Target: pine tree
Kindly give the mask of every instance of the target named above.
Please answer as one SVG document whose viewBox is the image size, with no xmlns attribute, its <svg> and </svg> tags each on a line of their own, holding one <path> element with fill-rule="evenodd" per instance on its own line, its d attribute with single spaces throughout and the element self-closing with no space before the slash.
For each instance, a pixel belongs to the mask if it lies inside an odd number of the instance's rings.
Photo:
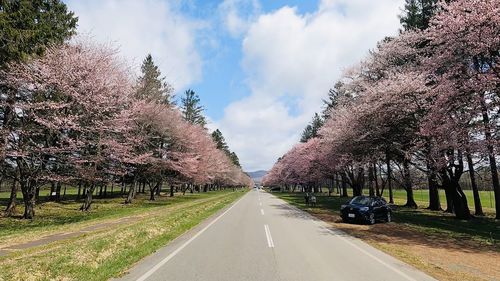
<svg viewBox="0 0 500 281">
<path fill-rule="evenodd" d="M 0 68 L 4 66 L 10 61 L 18 61 L 23 60 L 33 55 L 42 55 L 46 47 L 52 44 L 60 44 L 75 34 L 78 19 L 73 12 L 68 11 L 66 5 L 59 0 L 32 0 L 28 1 L 16 0 L 1 0 L 0 3 Z"/>
<path fill-rule="evenodd" d="M 313 138 L 318 137 L 319 129 L 323 126 L 324 122 L 322 118 L 320 117 L 318 113 L 315 113 L 315 114 L 310 124 L 307 125 L 302 134 L 301 137 L 300 141 L 306 143 L 309 139 Z"/>
<path fill-rule="evenodd" d="M 235 152 L 231 152 L 229 157 L 234 165 L 239 166 L 237 167 L 241 167 L 240 162 L 239 164 L 239 159 Z"/>
<path fill-rule="evenodd" d="M 423 30 L 428 28 L 430 20 L 436 11 L 437 5 L 438 0 L 406 0 L 405 7 L 404 5 L 403 13 L 400 17 L 400 21 L 404 29 L 405 30 L 418 29 Z"/>
<path fill-rule="evenodd" d="M 204 108 L 200 104 L 200 97 L 192 90 L 190 89 L 185 92 L 185 96 L 181 98 L 181 109 L 184 119 L 189 122 L 193 124 L 197 124 L 203 127 L 206 125 L 206 120 L 203 114 Z"/>
<path fill-rule="evenodd" d="M 155 65 L 151 54 L 148 54 L 144 60 L 141 67 L 142 76 L 139 77 L 138 82 L 138 86 L 136 94 L 137 98 L 147 100 L 152 102 L 168 104 L 172 104 L 172 95 L 173 89 L 171 85 L 165 81 L 165 77 L 161 77 L 161 72 L 156 64 Z"/>
<path fill-rule="evenodd" d="M 306 143 L 305 142 L 312 138 L 312 127 L 309 123 L 304 129 L 301 136 L 300 142 Z"/>
<path fill-rule="evenodd" d="M 76 33 L 76 27 L 78 19 L 73 12 L 68 11 L 66 5 L 58 0 L 0 0 L 0 70 L 6 67 L 8 63 L 23 61 L 31 57 L 43 55 L 46 48 L 52 45 L 58 45 L 63 43 Z M 2 148 L 7 147 L 7 137 L 15 128 L 15 112 L 14 105 L 17 98 L 16 89 L 3 85 L 0 89 L 0 140 L 0 178 L 3 178 L 5 174 L 9 174 L 13 177 L 17 177 L 17 168 L 5 161 L 5 155 Z M 11 195 L 7 207 L 6 214 L 10 215 L 15 208 L 16 202 L 17 188 L 15 181 L 12 185 Z"/>
<path fill-rule="evenodd" d="M 229 158 L 232 162 L 234 164 L 239 167 L 241 167 L 239 161 L 239 159 L 236 153 L 230 151 L 228 146 L 222 133 L 219 129 L 216 129 L 211 135 L 213 140 L 215 143 L 217 147 L 217 149 L 224 151 L 225 153 Z"/>
<path fill-rule="evenodd" d="M 223 138 L 222 132 L 218 129 L 216 129 L 211 135 L 213 140 L 215 143 L 217 147 L 217 149 L 222 150 L 227 153 L 228 153 L 229 149 L 224 137 Z"/>
</svg>

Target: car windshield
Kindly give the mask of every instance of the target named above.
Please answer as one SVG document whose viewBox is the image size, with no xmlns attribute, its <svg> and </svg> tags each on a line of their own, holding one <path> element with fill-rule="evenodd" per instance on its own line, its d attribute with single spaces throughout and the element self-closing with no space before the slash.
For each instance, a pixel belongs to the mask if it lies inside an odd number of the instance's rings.
<svg viewBox="0 0 500 281">
<path fill-rule="evenodd" d="M 353 198 L 350 203 L 351 204 L 359 205 L 363 205 L 367 206 L 371 204 L 372 200 L 368 197 L 367 197 L 360 196 Z"/>
</svg>

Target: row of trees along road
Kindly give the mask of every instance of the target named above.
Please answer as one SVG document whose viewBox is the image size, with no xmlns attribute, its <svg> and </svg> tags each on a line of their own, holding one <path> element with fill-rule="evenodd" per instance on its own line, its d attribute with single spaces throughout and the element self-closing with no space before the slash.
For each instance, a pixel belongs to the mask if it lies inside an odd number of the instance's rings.
<svg viewBox="0 0 500 281">
<path fill-rule="evenodd" d="M 447 212 L 454 212 L 457 218 L 468 220 L 471 216 L 466 197 L 460 185 L 461 176 L 468 171 L 471 182 L 476 215 L 483 215 L 476 177 L 477 168 L 488 169 L 494 193 L 496 209 L 496 219 L 500 218 L 500 188 L 497 163 L 499 123 L 500 47 L 500 0 L 463 0 L 440 2 L 433 0 L 419 1 L 407 0 L 401 20 L 403 29 L 398 36 L 382 40 L 363 61 L 347 70 L 329 94 L 322 122 L 314 121 L 304 132 L 302 141 L 279 159 L 265 179 L 265 185 L 281 185 L 288 188 L 298 185 L 313 187 L 326 178 L 338 182 L 346 194 L 349 186 L 355 195 L 361 195 L 363 187 L 367 186 L 371 195 L 380 195 L 384 188 L 388 186 L 391 203 L 394 180 L 407 191 L 407 207 L 417 207 L 413 194 L 412 174 L 425 173 L 428 182 L 429 210 L 441 210 L 438 188 L 445 189 Z"/>
<path fill-rule="evenodd" d="M 174 186 L 182 185 L 185 189 L 206 191 L 213 188 L 251 186 L 252 182 L 224 149 L 219 149 L 205 127 L 203 112 L 198 96 L 190 89 L 185 93 L 180 110 L 173 102 L 173 89 L 162 76 L 151 55 L 146 56 L 141 68 L 141 76 L 136 79 L 128 66 L 119 59 L 115 50 L 106 46 L 86 41 L 76 40 L 72 44 L 67 41 L 75 32 L 77 19 L 59 0 L 16 1 L 0 1 L 0 29 L 6 32 L 1 36 L 0 101 L 1 134 L 0 158 L 0 181 L 7 179 L 12 183 L 11 199 L 5 214 L 11 215 L 15 207 L 18 188 L 21 190 L 25 209 L 23 218 L 32 219 L 35 214 L 35 205 L 40 187 L 49 183 L 59 193 L 61 183 L 77 186 L 83 189 L 84 199 L 80 210 L 90 210 L 95 189 L 108 184 L 120 183 L 124 187 L 129 186 L 125 202 L 131 203 L 140 185 L 149 187 L 150 199 L 154 200 L 165 182 L 170 186 L 170 195 L 174 196 Z"/>
</svg>

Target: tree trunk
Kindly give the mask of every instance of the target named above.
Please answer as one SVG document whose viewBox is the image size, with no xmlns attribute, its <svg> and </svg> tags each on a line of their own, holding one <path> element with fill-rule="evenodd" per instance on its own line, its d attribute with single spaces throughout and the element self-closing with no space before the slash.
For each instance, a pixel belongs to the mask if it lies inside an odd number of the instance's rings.
<svg viewBox="0 0 500 281">
<path fill-rule="evenodd" d="M 488 114 L 488 110 L 486 104 L 484 93 L 481 98 L 482 116 L 484 127 L 486 144 L 491 174 L 494 193 L 495 199 L 496 215 L 496 219 L 500 219 L 500 185 L 495 155 L 492 135 L 490 127 L 490 120 Z"/>
<path fill-rule="evenodd" d="M 150 199 L 148 200 L 153 201 L 157 200 L 156 199 L 155 195 L 157 194 L 157 190 L 159 190 L 161 183 L 161 181 L 157 182 L 152 188 L 150 186 Z"/>
<path fill-rule="evenodd" d="M 51 185 L 49 197 L 49 201 L 55 201 L 56 195 L 56 184 L 53 180 L 51 183 Z"/>
<path fill-rule="evenodd" d="M 347 181 L 345 175 L 342 175 L 341 178 L 342 192 L 341 197 L 348 197 L 347 185 Z"/>
<path fill-rule="evenodd" d="M 18 189 L 17 182 L 16 180 L 13 180 L 11 191 L 8 204 L 7 205 L 5 212 L 5 216 L 9 217 L 13 215 L 15 213 L 17 202 L 17 193 Z"/>
<path fill-rule="evenodd" d="M 35 196 L 30 194 L 27 197 L 23 196 L 24 206 L 25 204 L 25 210 L 23 216 L 24 219 L 33 219 L 35 215 L 35 209 L 34 211 L 35 205 Z"/>
<path fill-rule="evenodd" d="M 407 207 L 413 208 L 417 208 L 418 207 L 414 199 L 411 176 L 409 166 L 409 160 L 405 158 L 403 161 L 403 178 L 404 186 L 406 193 L 407 197 L 407 201 L 405 205 Z"/>
<path fill-rule="evenodd" d="M 361 184 L 357 182 L 355 183 L 354 183 L 352 187 L 353 189 L 353 197 L 356 196 L 361 196 L 362 194 L 362 188 L 363 188 Z"/>
<path fill-rule="evenodd" d="M 163 182 L 164 181 L 160 181 L 159 184 L 158 188 L 156 190 L 156 195 L 159 196 L 160 196 L 162 190 Z"/>
<path fill-rule="evenodd" d="M 377 169 L 377 165 L 374 161 L 373 166 L 373 175 L 375 187 L 375 192 L 376 196 L 381 196 L 381 194 L 378 179 Z"/>
<path fill-rule="evenodd" d="M 93 193 L 95 189 L 95 184 L 90 184 L 92 185 L 86 184 L 85 183 L 84 192 L 84 201 L 81 207 L 80 208 L 81 211 L 90 211 L 93 197 Z"/>
<path fill-rule="evenodd" d="M 56 191 L 55 200 L 56 201 L 60 201 L 61 199 L 61 183 L 59 182 L 56 183 L 56 188 L 55 193 Z"/>
<path fill-rule="evenodd" d="M 368 166 L 368 178 L 369 196 L 373 197 L 374 195 L 375 197 L 374 182 L 373 171 L 373 167 L 371 163 L 369 163 Z"/>
<path fill-rule="evenodd" d="M 174 195 L 174 187 L 173 183 L 170 182 L 169 184 L 170 188 L 170 197 L 173 197 Z"/>
<path fill-rule="evenodd" d="M 40 190 L 36 186 L 34 181 L 32 180 L 22 179 L 22 175 L 20 175 L 20 184 L 23 196 L 23 200 L 25 207 L 24 213 L 23 216 L 24 219 L 33 219 L 35 215 L 35 209 L 36 196 L 37 190 Z"/>
<path fill-rule="evenodd" d="M 120 184 L 121 187 L 120 194 L 123 194 L 121 195 L 125 194 L 125 187 L 126 189 L 124 177 L 122 177 Z"/>
<path fill-rule="evenodd" d="M 467 203 L 467 199 L 460 186 L 458 181 L 449 177 L 448 175 L 444 177 L 443 187 L 448 191 L 448 196 L 450 197 L 450 201 L 451 208 L 455 214 L 456 218 L 461 219 L 470 219 L 470 211 Z"/>
<path fill-rule="evenodd" d="M 64 185 L 63 198 L 61 199 L 65 200 L 66 196 L 67 186 L 67 184 Z"/>
<path fill-rule="evenodd" d="M 454 203 L 455 214 L 458 219 L 463 219 L 467 220 L 471 218 L 470 210 L 469 209 L 466 195 L 465 195 L 458 182 L 454 182 L 455 187 L 454 196 Z"/>
<path fill-rule="evenodd" d="M 469 151 L 467 151 L 466 154 L 468 166 L 469 174 L 471 182 L 471 185 L 473 193 L 473 197 L 475 209 L 475 215 L 480 216 L 484 216 L 483 209 L 482 211 L 482 206 L 479 193 L 475 176 L 475 172 L 473 164 L 473 160 L 471 155 Z"/>
<path fill-rule="evenodd" d="M 127 197 L 125 201 L 125 204 L 130 204 L 135 197 L 137 186 L 137 182 L 134 180 L 133 184 L 130 185 L 129 191 Z"/>
<path fill-rule="evenodd" d="M 82 185 L 80 181 L 78 184 L 78 189 L 77 198 L 75 199 L 79 200 L 81 195 L 81 187 Z"/>
<path fill-rule="evenodd" d="M 38 201 L 39 201 L 40 193 L 40 187 L 36 187 L 35 190 L 35 200 Z"/>
<path fill-rule="evenodd" d="M 389 193 L 389 202 L 390 204 L 394 204 L 393 192 L 392 185 L 392 171 L 390 162 L 390 158 L 388 153 L 386 153 L 386 157 L 387 173 L 387 182 Z"/>
<path fill-rule="evenodd" d="M 459 181 L 464 169 L 463 158 L 462 154 L 460 150 L 458 150 L 455 158 L 454 151 L 447 152 L 448 159 L 449 162 L 447 167 L 443 169 L 441 173 L 441 177 L 443 181 L 443 186 L 448 192 L 448 196 L 451 200 L 451 204 L 456 217 L 456 218 L 461 219 L 471 219 L 470 211 L 468 207 L 467 199 L 460 186 Z"/>
<path fill-rule="evenodd" d="M 453 198 L 452 192 L 451 192 L 450 188 L 448 188 L 443 182 L 443 189 L 445 190 L 445 194 L 447 205 L 447 207 L 445 211 L 447 213 L 454 213 Z"/>
<path fill-rule="evenodd" d="M 440 200 L 438 186 L 438 181 L 437 177 L 436 170 L 430 163 L 427 163 L 428 176 L 429 196 L 429 204 L 428 209 L 431 210 L 438 211 L 442 210 Z"/>
</svg>

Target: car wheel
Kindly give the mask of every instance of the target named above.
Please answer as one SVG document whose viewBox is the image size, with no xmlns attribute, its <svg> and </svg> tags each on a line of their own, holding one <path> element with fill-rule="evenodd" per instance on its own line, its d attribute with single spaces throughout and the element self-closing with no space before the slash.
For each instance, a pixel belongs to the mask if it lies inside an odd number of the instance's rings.
<svg viewBox="0 0 500 281">
<path fill-rule="evenodd" d="M 392 215 L 390 211 L 388 212 L 387 213 L 386 220 L 387 222 L 391 222 L 392 220 Z"/>
<path fill-rule="evenodd" d="M 374 213 L 370 213 L 369 218 L 368 224 L 369 223 L 371 225 L 375 224 L 375 217 Z"/>
</svg>

